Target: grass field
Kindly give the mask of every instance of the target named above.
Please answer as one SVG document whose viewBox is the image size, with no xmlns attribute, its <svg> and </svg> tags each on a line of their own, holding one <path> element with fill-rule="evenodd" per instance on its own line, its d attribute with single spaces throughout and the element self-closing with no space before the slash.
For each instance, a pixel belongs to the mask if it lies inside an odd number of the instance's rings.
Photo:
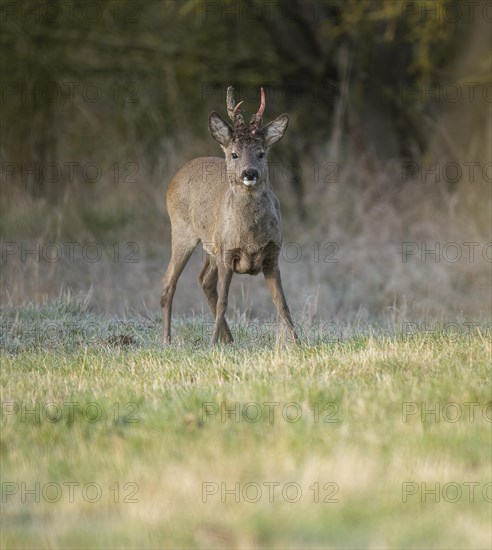
<svg viewBox="0 0 492 550">
<path fill-rule="evenodd" d="M 301 548 L 489 548 L 491 539 L 491 469 L 492 435 L 490 330 L 479 329 L 463 334 L 385 331 L 376 327 L 348 327 L 341 337 L 328 337 L 328 333 L 306 334 L 299 348 L 276 338 L 274 330 L 267 332 L 236 324 L 237 345 L 212 347 L 208 343 L 210 327 L 199 319 L 178 319 L 173 325 L 176 344 L 164 349 L 160 344 L 161 320 L 148 317 L 107 318 L 93 312 L 75 300 L 58 300 L 39 307 L 2 310 L 1 404 L 1 548 Z"/>
</svg>

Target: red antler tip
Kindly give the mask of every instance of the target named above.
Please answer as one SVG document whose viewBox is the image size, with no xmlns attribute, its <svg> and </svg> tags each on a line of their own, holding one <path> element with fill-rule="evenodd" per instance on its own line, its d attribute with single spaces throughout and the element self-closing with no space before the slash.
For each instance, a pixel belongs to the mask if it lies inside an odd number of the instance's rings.
<svg viewBox="0 0 492 550">
<path fill-rule="evenodd" d="M 260 106 L 257 114 L 259 118 L 261 118 L 264 112 L 265 108 L 265 95 L 263 87 L 261 87 L 261 93 Z"/>
</svg>

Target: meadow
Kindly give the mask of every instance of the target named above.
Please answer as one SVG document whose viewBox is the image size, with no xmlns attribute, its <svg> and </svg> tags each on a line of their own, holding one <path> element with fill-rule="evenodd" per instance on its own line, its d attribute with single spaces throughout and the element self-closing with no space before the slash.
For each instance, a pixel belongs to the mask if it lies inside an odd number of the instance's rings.
<svg viewBox="0 0 492 550">
<path fill-rule="evenodd" d="M 1 5 L 0 61 L 2 81 L 0 232 L 0 548 L 246 548 L 489 549 L 492 541 L 492 348 L 492 214 L 490 3 L 366 1 L 229 2 L 97 0 L 91 2 L 8 0 Z M 260 86 L 267 93 L 266 123 L 285 112 L 291 118 L 285 139 L 269 153 L 270 182 L 281 203 L 284 242 L 280 257 L 283 286 L 302 344 L 295 347 L 281 328 L 263 277 L 233 277 L 227 316 L 236 343 L 211 347 L 212 319 L 197 279 L 204 259 L 199 246 L 179 279 L 173 306 L 173 344 L 162 346 L 161 280 L 170 257 L 171 230 L 165 203 L 166 188 L 178 169 L 194 157 L 222 155 L 207 129 L 210 110 L 226 115 L 225 93 L 232 84 L 248 116 L 258 109 Z"/>
<path fill-rule="evenodd" d="M 236 344 L 210 347 L 208 319 L 183 317 L 174 322 L 174 344 L 164 348 L 160 343 L 161 319 L 145 315 L 105 316 L 95 312 L 82 300 L 67 296 L 35 306 L 2 308 L 1 402 L 2 548 L 263 548 L 488 548 L 490 544 L 492 417 L 490 393 L 491 357 L 490 326 L 472 327 L 466 334 L 440 330 L 429 332 L 368 325 L 346 325 L 341 332 L 301 329 L 303 345 L 292 346 L 272 324 L 263 330 L 246 323 L 232 323 Z"/>
</svg>

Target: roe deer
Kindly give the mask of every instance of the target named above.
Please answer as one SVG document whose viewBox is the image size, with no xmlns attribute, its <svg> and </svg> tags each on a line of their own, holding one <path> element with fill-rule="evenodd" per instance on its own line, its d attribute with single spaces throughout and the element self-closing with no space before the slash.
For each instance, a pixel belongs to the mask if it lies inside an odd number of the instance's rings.
<svg viewBox="0 0 492 550">
<path fill-rule="evenodd" d="M 261 123 L 265 105 L 265 95 L 262 87 L 260 106 L 249 125 L 245 124 L 240 106 L 243 102 L 235 104 L 233 87 L 227 87 L 227 110 L 232 122 L 232 127 L 215 112 L 209 114 L 209 132 L 225 152 L 225 159 L 214 157 L 195 158 L 180 169 L 170 183 L 167 192 L 167 206 L 172 232 L 172 256 L 163 280 L 163 292 L 162 296 L 164 343 L 170 343 L 172 302 L 178 278 L 200 240 L 207 258 L 198 278 L 215 319 L 212 343 L 218 343 L 219 335 L 224 342 L 232 342 L 233 338 L 225 318 L 229 289 L 233 273 L 256 275 L 262 271 L 279 314 L 285 323 L 294 341 L 299 342 L 282 288 L 278 260 L 281 244 L 281 220 L 278 199 L 270 187 L 267 158 L 267 150 L 284 136 L 288 123 L 288 116 L 283 114 L 265 126 Z"/>
</svg>

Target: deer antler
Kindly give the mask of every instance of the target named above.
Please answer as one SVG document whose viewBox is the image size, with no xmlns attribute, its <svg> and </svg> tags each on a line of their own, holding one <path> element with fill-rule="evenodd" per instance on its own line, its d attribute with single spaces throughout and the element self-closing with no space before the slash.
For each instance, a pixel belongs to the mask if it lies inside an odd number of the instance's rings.
<svg viewBox="0 0 492 550">
<path fill-rule="evenodd" d="M 227 88 L 227 92 L 226 101 L 228 114 L 233 123 L 235 127 L 245 125 L 242 111 L 240 108 L 241 104 L 242 106 L 243 100 L 237 104 L 235 103 L 234 94 L 234 89 L 231 85 Z"/>
<path fill-rule="evenodd" d="M 265 95 L 263 87 L 261 87 L 261 93 L 260 106 L 256 114 L 252 118 L 250 124 L 251 132 L 254 134 L 261 126 L 262 122 L 262 118 L 265 108 Z"/>
</svg>

